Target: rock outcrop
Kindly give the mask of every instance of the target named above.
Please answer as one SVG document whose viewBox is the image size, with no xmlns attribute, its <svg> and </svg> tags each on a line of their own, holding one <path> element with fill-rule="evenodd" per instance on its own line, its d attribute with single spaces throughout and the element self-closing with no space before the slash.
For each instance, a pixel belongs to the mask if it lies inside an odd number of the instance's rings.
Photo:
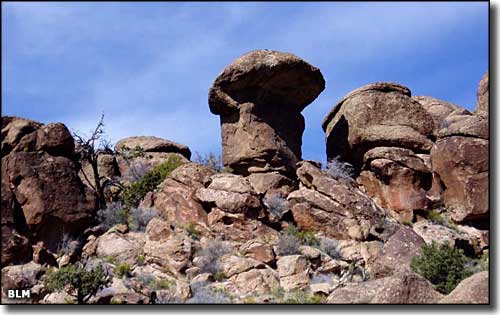
<svg viewBox="0 0 500 315">
<path fill-rule="evenodd" d="M 137 149 L 144 152 L 167 153 L 178 153 L 184 156 L 185 158 L 190 159 L 191 155 L 191 151 L 187 146 L 168 140 L 157 137 L 151 136 L 137 136 L 133 137 L 122 139 L 115 144 L 115 150 L 118 151 L 129 150 L 133 150 Z"/>
<path fill-rule="evenodd" d="M 218 75 L 209 92 L 209 101 L 210 109 L 213 114 L 220 115 L 224 165 L 231 168 L 235 174 L 247 175 L 253 173 L 277 171 L 284 174 L 293 176 L 296 162 L 301 161 L 301 150 L 302 136 L 305 126 L 301 111 L 321 93 L 326 85 L 320 70 L 292 54 L 266 50 L 258 50 L 246 54 L 235 60 Z"/>
<path fill-rule="evenodd" d="M 489 159 L 488 123 L 486 118 L 474 115 L 452 115 L 445 120 L 445 126 L 438 132 L 438 138 L 431 151 L 432 168 L 434 173 L 438 174 L 443 188 L 443 199 L 448 212 L 452 214 L 452 218 L 457 222 L 475 220 L 481 220 L 489 217 L 488 187 Z"/>
<path fill-rule="evenodd" d="M 489 72 L 487 71 L 481 80 L 477 91 L 477 104 L 476 113 L 482 115 L 488 115 L 489 113 Z"/>
<path fill-rule="evenodd" d="M 439 301 L 439 303 L 446 304 L 489 304 L 489 275 L 488 271 L 484 271 L 475 274 L 470 277 L 465 279 L 461 281 L 455 289 L 449 294 Z"/>
<path fill-rule="evenodd" d="M 379 207 L 359 189 L 329 177 L 316 166 L 308 161 L 298 163 L 297 175 L 301 183 L 301 189 L 291 192 L 288 198 L 291 206 L 293 217 L 299 228 L 310 231 L 321 231 L 327 236 L 339 239 L 346 239 L 365 240 L 376 227 L 382 227 L 385 214 L 384 210 Z"/>
<path fill-rule="evenodd" d="M 326 136 L 327 159 L 339 157 L 341 160 L 349 162 L 359 169 L 362 164 L 364 154 L 369 150 L 376 147 L 396 147 L 409 149 L 417 153 L 428 153 L 432 146 L 434 123 L 432 116 L 426 111 L 420 103 L 411 98 L 411 93 L 409 89 L 399 84 L 382 82 L 364 86 L 351 92 L 335 105 L 331 112 L 324 118 L 322 126 Z"/>
<path fill-rule="evenodd" d="M 75 154 L 73 138 L 68 130 L 63 124 L 57 123 L 44 125 L 16 117 L 4 117 L 2 123 L 2 134 L 8 141 L 2 141 L 2 154 L 9 152 L 2 157 L 2 188 L 2 196 L 6 196 L 6 203 L 2 202 L 2 213 L 14 213 L 13 222 L 2 222 L 2 227 L 17 226 L 16 230 L 20 233 L 20 227 L 25 227 L 24 235 L 34 242 L 43 241 L 49 249 L 55 250 L 61 241 L 63 234 L 76 235 L 84 230 L 92 220 L 96 205 L 93 193 L 84 186 L 77 174 L 79 166 L 73 159 Z M 18 244 L 24 244 L 22 237 L 16 241 L 12 240 Z"/>
</svg>

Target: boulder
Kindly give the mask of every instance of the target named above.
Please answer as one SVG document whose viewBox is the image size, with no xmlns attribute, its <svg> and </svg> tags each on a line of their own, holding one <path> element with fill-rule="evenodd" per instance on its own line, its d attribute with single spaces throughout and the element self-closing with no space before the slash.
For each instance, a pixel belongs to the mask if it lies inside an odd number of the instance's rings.
<svg viewBox="0 0 500 315">
<path fill-rule="evenodd" d="M 218 75 L 209 91 L 209 106 L 212 113 L 220 116 L 224 165 L 231 168 L 234 173 L 244 175 L 274 171 L 293 176 L 296 162 L 301 159 L 301 151 L 302 135 L 305 125 L 301 111 L 321 93 L 326 85 L 320 70 L 292 54 L 268 50 L 257 50 L 246 54 L 235 60 Z M 288 115 L 283 115 L 284 109 Z"/>
<path fill-rule="evenodd" d="M 63 156 L 53 156 L 43 151 L 33 152 L 14 152 L 2 158 L 2 179 L 9 182 L 16 201 L 22 211 L 24 218 L 17 217 L 28 226 L 33 240 L 44 242 L 48 249 L 55 250 L 62 239 L 63 232 L 74 236 L 83 231 L 92 220 L 96 205 L 94 194 L 84 186 L 77 174 L 77 167 L 73 161 Z"/>
<path fill-rule="evenodd" d="M 251 269 L 264 267 L 264 264 L 261 262 L 252 258 L 241 257 L 229 254 L 224 256 L 220 258 L 219 262 L 223 273 L 228 278 L 240 273 L 245 272 Z"/>
<path fill-rule="evenodd" d="M 444 304 L 489 304 L 489 271 L 484 271 L 475 274 L 461 281 L 455 289 L 449 294 L 439 301 L 439 303 Z"/>
<path fill-rule="evenodd" d="M 444 188 L 443 198 L 445 206 L 454 221 L 458 222 L 474 220 L 475 221 L 489 219 L 488 185 L 489 171 L 489 141 L 479 137 L 452 135 L 438 139 L 432 149 L 431 154 L 433 172 L 438 174 Z"/>
<path fill-rule="evenodd" d="M 252 269 L 248 271 L 237 274 L 229 279 L 237 288 L 241 292 L 245 294 L 250 294 L 254 295 L 263 294 L 269 293 L 279 288 L 279 282 L 276 273 L 272 270 L 268 268 L 264 269 Z"/>
<path fill-rule="evenodd" d="M 164 220 L 171 223 L 183 225 L 191 223 L 206 226 L 207 222 L 207 214 L 199 201 L 195 199 L 195 195 L 196 189 L 205 187 L 204 184 L 210 181 L 210 176 L 215 173 L 207 167 L 192 163 L 186 163 L 176 168 L 159 186 L 155 192 L 148 193 L 143 201 L 141 202 L 140 207 L 147 208 L 155 208 L 160 214 Z"/>
<path fill-rule="evenodd" d="M 186 233 L 178 232 L 176 233 L 169 231 L 169 227 L 167 223 L 156 218 L 150 221 L 146 229 L 146 241 L 143 248 L 145 259 L 147 263 L 153 263 L 163 267 L 175 274 L 185 270 L 190 266 L 192 254 L 192 243 L 190 238 Z"/>
<path fill-rule="evenodd" d="M 307 287 L 309 284 L 309 278 L 310 264 L 306 257 L 299 255 L 290 255 L 288 256 L 283 256 L 278 258 L 277 263 L 277 269 L 279 276 L 280 280 L 280 284 L 283 289 L 287 291 L 294 289 Z"/>
<path fill-rule="evenodd" d="M 2 157 L 10 153 L 13 148 L 18 144 L 23 137 L 34 132 L 40 128 L 43 124 L 28 119 L 17 117 L 7 116 L 3 116 L 2 120 L 1 139 L 2 137 L 1 146 L 1 155 Z"/>
<path fill-rule="evenodd" d="M 7 266 L 2 269 L 2 287 L 5 291 L 5 289 L 25 289 L 33 287 L 37 282 L 43 274 L 44 270 L 41 265 L 34 262 L 30 262 L 23 265 L 19 265 Z"/>
<path fill-rule="evenodd" d="M 371 274 L 376 278 L 383 277 L 396 271 L 412 270 L 410 266 L 413 257 L 420 255 L 421 251 L 421 246 L 425 244 L 425 240 L 409 227 L 401 226 L 384 244 L 382 250 L 376 258 L 374 262 L 370 267 Z"/>
<path fill-rule="evenodd" d="M 228 191 L 211 189 L 212 188 L 201 188 L 196 190 L 195 198 L 208 207 L 216 207 L 224 211 L 232 213 L 237 213 L 254 212 L 258 211 L 261 207 L 260 201 L 258 197 L 252 194 L 246 193 L 240 193 Z"/>
<path fill-rule="evenodd" d="M 13 149 L 12 152 L 21 152 L 44 151 L 53 156 L 64 156 L 70 159 L 74 158 L 75 145 L 73 137 L 65 125 L 61 123 L 50 123 L 46 125 L 43 125 L 35 131 L 23 137 Z"/>
<path fill-rule="evenodd" d="M 102 235 L 95 240 L 95 253 L 98 258 L 107 259 L 111 259 L 119 263 L 126 262 L 130 264 L 135 264 L 138 254 L 142 254 L 145 244 L 145 238 L 143 233 L 132 233 L 122 234 L 111 230 Z"/>
<path fill-rule="evenodd" d="M 250 240 L 256 240 L 265 243 L 270 244 L 276 241 L 279 235 L 279 232 L 257 220 L 246 217 L 244 213 L 231 213 L 223 211 L 217 208 L 213 208 L 211 212 L 208 215 L 208 223 L 212 233 L 224 239 L 244 243 Z"/>
<path fill-rule="evenodd" d="M 10 189 L 9 185 L 6 180 L 2 177 L 1 188 L 1 221 L 2 243 L 1 260 L 2 266 L 13 264 L 16 265 L 25 263 L 31 260 L 32 254 L 31 255 L 32 250 L 28 238 L 18 233 L 22 232 L 27 233 L 27 227 L 22 210 L 15 200 L 15 196 Z"/>
<path fill-rule="evenodd" d="M 316 166 L 309 162 L 305 161 L 298 164 L 297 175 L 301 183 L 301 188 L 289 194 L 288 199 L 292 208 L 293 217 L 299 228 L 308 231 L 321 231 L 326 236 L 338 239 L 346 239 L 365 240 L 374 228 L 382 225 L 385 214 L 384 210 L 379 207 L 359 189 L 329 177 Z"/>
<path fill-rule="evenodd" d="M 326 141 L 327 159 L 339 157 L 343 161 L 350 162 L 357 170 L 361 166 L 364 154 L 369 150 L 376 147 L 398 147 L 412 150 L 417 153 L 428 153 L 432 147 L 433 133 L 435 128 L 433 118 L 423 107 L 420 103 L 411 98 L 411 93 L 409 89 L 399 84 L 381 82 L 364 86 L 351 92 L 341 100 L 337 104 L 325 118 L 322 125 L 326 135 Z"/>
<path fill-rule="evenodd" d="M 137 155 L 128 155 L 122 152 L 116 155 L 116 159 L 119 173 L 123 182 L 131 182 L 139 180 L 142 176 L 157 166 L 174 157 L 178 159 L 182 163 L 189 163 L 189 160 L 184 156 L 179 153 L 151 152 L 147 152 Z"/>
<path fill-rule="evenodd" d="M 141 152 L 171 153 L 178 153 L 184 156 L 185 158 L 190 159 L 191 155 L 191 151 L 187 146 L 168 140 L 157 137 L 151 136 L 136 136 L 119 140 L 115 145 L 115 150 L 119 152 L 121 151 L 134 150 Z"/>
<path fill-rule="evenodd" d="M 448 243 L 450 246 L 463 249 L 465 254 L 469 256 L 479 255 L 483 251 L 476 239 L 469 239 L 468 235 L 459 231 L 458 226 L 455 228 L 450 228 L 450 227 L 428 221 L 421 221 L 415 223 L 413 226 L 413 230 L 428 244 L 435 242 L 438 244 Z"/>
<path fill-rule="evenodd" d="M 408 272 L 400 272 L 390 277 L 354 283 L 350 283 L 333 291 L 327 299 L 327 303 L 336 304 L 433 304 L 438 302 L 443 296 L 433 288 L 432 284 L 425 279 L 416 274 Z"/>
<path fill-rule="evenodd" d="M 453 112 L 461 109 L 460 106 L 441 100 L 428 96 L 413 96 L 412 98 L 421 104 L 424 109 L 432 116 L 436 130 L 436 131 L 440 129 L 440 127 L 445 119 Z"/>
<path fill-rule="evenodd" d="M 479 85 L 477 93 L 477 104 L 476 113 L 480 114 L 481 115 L 488 115 L 489 111 L 489 72 L 487 71 L 484 75 L 479 84 Z"/>
<path fill-rule="evenodd" d="M 431 167 L 424 162 L 429 156 L 416 155 L 412 150 L 395 147 L 377 147 L 366 152 L 363 159 L 363 169 L 358 178 L 358 182 L 366 189 L 368 195 L 372 197 L 379 206 L 399 213 L 409 221 L 413 219 L 412 210 L 417 209 L 424 209 L 432 204 L 433 190 L 433 179 Z"/>
<path fill-rule="evenodd" d="M 239 251 L 246 257 L 252 258 L 258 261 L 268 264 L 272 263 L 276 259 L 271 245 L 255 240 L 249 240 L 239 247 Z"/>
<path fill-rule="evenodd" d="M 267 196 L 278 195 L 286 196 L 294 190 L 298 189 L 296 182 L 295 182 L 287 177 L 282 175 L 277 172 L 271 172 L 269 173 L 260 173 L 250 174 L 247 178 L 256 193 Z"/>
</svg>

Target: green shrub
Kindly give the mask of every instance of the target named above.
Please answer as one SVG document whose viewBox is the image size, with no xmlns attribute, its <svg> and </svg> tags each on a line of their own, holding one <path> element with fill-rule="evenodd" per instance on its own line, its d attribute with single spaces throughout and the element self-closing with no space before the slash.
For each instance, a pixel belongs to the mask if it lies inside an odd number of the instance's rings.
<svg viewBox="0 0 500 315">
<path fill-rule="evenodd" d="M 439 212 L 435 210 L 430 210 L 427 214 L 427 219 L 436 224 L 438 224 L 447 227 L 456 231 L 458 231 L 458 229 L 457 225 L 446 218 Z"/>
<path fill-rule="evenodd" d="M 196 226 L 194 223 L 190 222 L 186 224 L 181 227 L 194 239 L 199 239 L 201 235 L 201 232 L 197 230 Z"/>
<path fill-rule="evenodd" d="M 141 266 L 144 264 L 145 260 L 145 256 L 143 255 L 137 255 L 136 260 L 137 264 Z"/>
<path fill-rule="evenodd" d="M 101 288 L 107 285 L 110 281 L 110 280 L 105 273 L 101 264 L 91 270 L 87 270 L 80 264 L 71 264 L 56 270 L 50 268 L 45 277 L 44 282 L 45 287 L 49 292 L 53 292 L 61 290 L 67 285 L 68 285 L 77 292 L 77 298 L 78 304 L 83 304 L 94 294 Z"/>
<path fill-rule="evenodd" d="M 307 231 L 303 231 L 299 230 L 296 226 L 290 225 L 284 230 L 284 234 L 286 234 L 294 236 L 299 240 L 301 244 L 315 247 L 320 246 L 320 242 L 313 232 Z"/>
<path fill-rule="evenodd" d="M 122 263 L 115 267 L 113 271 L 116 276 L 120 277 L 127 276 L 127 278 L 130 274 L 131 267 L 130 264 L 126 263 Z"/>
<path fill-rule="evenodd" d="M 411 263 L 411 267 L 413 270 L 427 279 L 434 285 L 439 292 L 446 294 L 450 293 L 458 284 L 462 280 L 471 275 L 471 272 L 466 268 L 466 264 L 468 261 L 462 250 L 455 248 L 446 243 L 445 244 L 439 245 L 434 242 L 430 245 L 424 244 L 422 247 L 422 255 L 414 257 Z"/>
<path fill-rule="evenodd" d="M 168 157 L 166 161 L 160 164 L 147 173 L 139 180 L 133 183 L 124 190 L 123 195 L 123 199 L 126 206 L 130 208 L 134 208 L 138 206 L 140 202 L 148 192 L 153 191 L 169 174 L 183 163 L 180 157 L 175 155 L 173 155 Z"/>
<path fill-rule="evenodd" d="M 402 222 L 403 225 L 411 227 L 413 226 L 413 223 L 410 221 L 406 221 L 406 220 Z"/>
<path fill-rule="evenodd" d="M 153 284 L 153 288 L 156 290 L 169 289 L 173 286 L 175 285 L 175 281 L 166 279 L 156 279 Z"/>
</svg>

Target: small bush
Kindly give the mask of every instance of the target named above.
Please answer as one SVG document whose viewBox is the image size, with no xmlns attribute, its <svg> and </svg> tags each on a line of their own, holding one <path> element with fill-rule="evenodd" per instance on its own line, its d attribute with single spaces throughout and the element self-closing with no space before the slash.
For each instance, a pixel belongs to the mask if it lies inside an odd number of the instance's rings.
<svg viewBox="0 0 500 315">
<path fill-rule="evenodd" d="M 410 221 L 406 221 L 406 220 L 402 222 L 403 225 L 411 227 L 413 226 L 413 223 Z"/>
<path fill-rule="evenodd" d="M 203 156 L 197 152 L 195 152 L 195 156 L 193 160 L 194 162 L 205 166 L 210 168 L 214 171 L 219 173 L 223 172 L 224 168 L 221 157 L 211 152 L 208 153 Z"/>
<path fill-rule="evenodd" d="M 330 257 L 334 259 L 338 259 L 342 258 L 342 256 L 338 248 L 338 241 L 334 239 L 326 238 L 322 238 L 320 242 L 320 244 L 319 249 L 329 255 Z"/>
<path fill-rule="evenodd" d="M 284 199 L 281 195 L 277 194 L 275 194 L 268 197 L 263 200 L 265 201 L 263 201 L 269 212 L 270 213 L 275 217 L 279 219 L 281 219 L 284 213 L 290 209 L 289 205 L 286 199 Z"/>
<path fill-rule="evenodd" d="M 144 208 L 132 208 L 129 212 L 129 219 L 128 221 L 130 230 L 143 232 L 150 221 L 154 218 L 158 217 L 158 213 L 156 209 L 152 208 L 142 209 Z"/>
<path fill-rule="evenodd" d="M 174 280 L 164 279 L 159 279 L 154 276 L 150 274 L 146 274 L 148 275 L 141 275 L 136 278 L 136 279 L 146 287 L 147 287 L 155 291 L 170 289 L 174 287 L 175 287 L 175 282 Z"/>
<path fill-rule="evenodd" d="M 466 269 L 468 273 L 473 274 L 484 271 L 488 271 L 489 269 L 489 255 L 486 253 L 475 259 L 470 259 L 466 264 Z"/>
<path fill-rule="evenodd" d="M 197 230 L 196 225 L 191 222 L 190 222 L 182 226 L 182 227 L 191 237 L 195 239 L 199 239 L 201 235 L 201 232 Z"/>
<path fill-rule="evenodd" d="M 326 171 L 326 172 L 330 177 L 338 180 L 339 179 L 352 179 L 352 178 L 354 174 L 354 169 L 352 165 L 346 162 L 341 161 L 339 157 L 337 157 L 330 159 L 327 164 Z"/>
<path fill-rule="evenodd" d="M 434 285 L 439 292 L 446 294 L 450 293 L 458 284 L 463 279 L 471 275 L 471 272 L 466 269 L 466 264 L 468 260 L 464 255 L 462 250 L 453 247 L 446 243 L 438 246 L 434 241 L 431 245 L 424 244 L 422 247 L 422 255 L 414 257 L 411 263 L 411 267 L 413 270 L 427 279 Z"/>
<path fill-rule="evenodd" d="M 128 211 L 121 202 L 115 202 L 109 204 L 106 209 L 102 209 L 97 211 L 97 218 L 101 225 L 107 230 L 112 227 L 118 224 L 127 224 L 128 218 Z"/>
<path fill-rule="evenodd" d="M 114 268 L 114 274 L 119 277 L 123 277 L 126 276 L 126 277 L 130 276 L 130 272 L 131 268 L 130 264 L 126 263 L 122 263 L 120 264 Z"/>
<path fill-rule="evenodd" d="M 67 233 L 64 233 L 63 236 L 62 242 L 59 244 L 56 252 L 61 256 L 64 255 L 68 255 L 72 253 L 76 250 L 77 244 L 76 239 L 72 237 Z"/>
<path fill-rule="evenodd" d="M 283 233 L 278 237 L 278 242 L 276 246 L 276 253 L 281 256 L 292 255 L 299 253 L 300 241 L 296 236 L 288 234 L 283 234 Z"/>
<path fill-rule="evenodd" d="M 180 157 L 175 155 L 173 155 L 168 157 L 166 161 L 160 164 L 155 167 L 150 171 L 144 175 L 141 179 L 133 183 L 124 190 L 123 195 L 123 199 L 126 206 L 130 208 L 134 208 L 138 206 L 140 202 L 148 192 L 153 191 L 169 174 L 183 163 Z"/>
<path fill-rule="evenodd" d="M 320 304 L 325 303 L 326 299 L 325 297 L 318 294 L 312 294 L 311 292 L 304 290 L 299 289 L 295 289 L 286 294 L 283 303 L 286 304 Z"/>
<path fill-rule="evenodd" d="M 140 266 L 142 266 L 144 264 L 145 260 L 145 256 L 143 255 L 137 255 L 136 260 L 137 264 Z"/>
<path fill-rule="evenodd" d="M 186 301 L 187 303 L 194 304 L 227 304 L 232 302 L 233 298 L 226 292 L 220 289 L 216 289 L 210 286 L 210 284 L 206 282 L 199 282 L 191 285 L 192 297 Z"/>
<path fill-rule="evenodd" d="M 134 162 L 129 162 L 129 166 L 127 171 L 126 172 L 123 176 L 126 180 L 133 181 L 137 181 L 139 180 L 146 174 L 150 171 L 150 167 L 145 163 L 141 161 L 132 161 Z"/>
<path fill-rule="evenodd" d="M 296 226 L 292 225 L 289 225 L 284 231 L 285 234 L 296 236 L 302 245 L 312 246 L 315 247 L 320 245 L 320 242 L 316 237 L 313 232 L 307 231 L 303 231 L 299 230 Z"/>
<path fill-rule="evenodd" d="M 77 292 L 77 300 L 79 304 L 83 304 L 94 294 L 100 289 L 110 283 L 110 280 L 105 273 L 102 265 L 98 265 L 94 268 L 90 270 L 85 269 L 81 264 L 70 264 L 55 271 L 54 269 L 49 269 L 45 277 L 44 282 L 45 288 L 50 292 L 54 292 L 62 290 L 68 285 Z"/>
<path fill-rule="evenodd" d="M 199 252 L 199 256 L 204 256 L 209 258 L 207 262 L 201 269 L 202 272 L 207 272 L 211 274 L 215 277 L 216 274 L 222 272 L 219 259 L 223 256 L 235 250 L 228 244 L 222 241 L 214 240 L 208 243 L 206 247 Z"/>
<path fill-rule="evenodd" d="M 449 228 L 455 231 L 459 231 L 457 225 L 448 219 L 444 217 L 441 213 L 435 210 L 430 210 L 427 214 L 427 219 L 436 224 L 438 224 Z"/>
</svg>

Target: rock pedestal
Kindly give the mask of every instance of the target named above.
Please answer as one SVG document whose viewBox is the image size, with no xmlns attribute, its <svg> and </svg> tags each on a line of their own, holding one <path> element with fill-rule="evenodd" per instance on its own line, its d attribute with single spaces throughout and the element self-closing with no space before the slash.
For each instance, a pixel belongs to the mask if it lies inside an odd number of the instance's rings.
<svg viewBox="0 0 500 315">
<path fill-rule="evenodd" d="M 276 171 L 290 176 L 294 175 L 295 165 L 301 158 L 302 135 L 305 125 L 301 111 L 323 91 L 325 82 L 319 69 L 291 54 L 267 50 L 259 50 L 250 52 L 235 60 L 221 72 L 214 82 L 209 93 L 209 106 L 213 114 L 220 115 L 224 165 L 232 169 L 233 173 L 242 175 Z"/>
</svg>

